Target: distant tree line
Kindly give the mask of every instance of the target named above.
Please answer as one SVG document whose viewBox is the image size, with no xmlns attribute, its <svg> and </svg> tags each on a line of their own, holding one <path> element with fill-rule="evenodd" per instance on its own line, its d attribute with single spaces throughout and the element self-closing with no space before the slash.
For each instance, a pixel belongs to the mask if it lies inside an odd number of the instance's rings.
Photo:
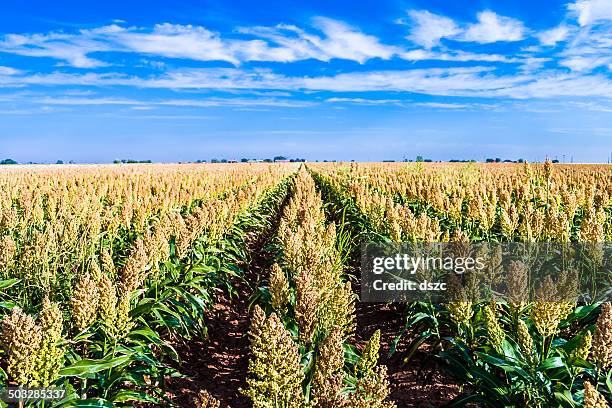
<svg viewBox="0 0 612 408">
<path fill-rule="evenodd" d="M 494 158 L 496 159 L 490 158 L 488 158 L 484 161 L 487 163 L 524 163 L 525 160 L 521 158 L 517 160 L 511 160 L 507 159 L 503 160 L 500 158 Z"/>
<path fill-rule="evenodd" d="M 152 161 L 150 160 L 139 160 L 127 159 L 123 159 L 121 160 L 117 159 L 112 162 L 115 164 L 127 164 L 148 163 L 152 163 Z"/>
<path fill-rule="evenodd" d="M 272 158 L 266 158 L 262 159 L 252 158 L 241 158 L 239 161 L 242 163 L 263 162 L 267 163 L 280 162 L 305 162 L 307 159 L 299 158 L 292 158 L 290 159 L 284 156 L 275 156 Z M 231 159 L 222 159 L 214 158 L 210 160 L 210 163 L 237 163 L 239 160 Z M 196 163 L 206 163 L 206 160 L 197 160 Z"/>
<path fill-rule="evenodd" d="M 290 159 L 284 156 L 275 156 L 272 158 L 259 159 L 251 158 L 241 158 L 240 162 L 244 163 L 261 162 L 269 163 L 278 162 L 305 162 L 307 159 L 299 158 L 292 158 Z M 486 158 L 484 163 L 523 163 L 526 161 L 522 158 L 515 160 L 496 158 Z M 115 164 L 135 164 L 152 163 L 152 160 L 117 159 L 112 162 Z M 239 160 L 229 159 L 222 159 L 212 158 L 209 163 L 237 163 Z M 448 162 L 455 163 L 474 163 L 478 160 L 468 159 L 452 159 Z M 14 165 L 19 163 L 12 159 L 8 158 L 0 161 L 0 165 Z M 418 163 L 423 162 L 433 162 L 433 160 L 418 155 L 414 161 Z M 207 163 L 207 160 L 198 160 L 194 163 Z M 61 160 L 57 160 L 56 164 L 60 165 L 65 163 Z M 559 159 L 554 159 L 551 163 L 559 163 Z M 336 160 L 323 160 L 323 162 L 336 162 Z M 382 160 L 382 162 L 395 162 L 395 160 Z M 403 162 L 414 162 L 410 159 L 404 159 Z M 70 160 L 68 164 L 74 164 L 74 161 Z M 37 164 L 33 162 L 29 162 L 26 164 Z"/>
</svg>

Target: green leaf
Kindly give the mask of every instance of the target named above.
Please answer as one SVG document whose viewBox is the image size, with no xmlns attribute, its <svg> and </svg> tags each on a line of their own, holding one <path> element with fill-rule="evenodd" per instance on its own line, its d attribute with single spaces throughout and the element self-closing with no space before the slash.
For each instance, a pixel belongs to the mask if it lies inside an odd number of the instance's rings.
<svg viewBox="0 0 612 408">
<path fill-rule="evenodd" d="M 161 404 L 160 399 L 150 395 L 142 391 L 124 390 L 120 390 L 112 399 L 113 403 L 122 402 L 133 401 L 146 402 L 150 402 L 158 405 Z"/>
<path fill-rule="evenodd" d="M 580 405 L 574 400 L 570 391 L 568 390 L 567 390 L 563 392 L 556 392 L 554 393 L 555 397 L 559 403 L 559 406 L 565 408 L 570 408 L 579 407 Z"/>
<path fill-rule="evenodd" d="M 479 352 L 475 352 L 481 359 L 490 364 L 500 368 L 508 373 L 515 373 L 522 377 L 526 380 L 531 381 L 532 379 L 530 375 L 522 368 L 507 360 L 494 357 L 490 355 Z"/>
<path fill-rule="evenodd" d="M 13 302 L 9 301 L 4 301 L 6 302 L 0 302 L 0 308 L 9 309 L 9 310 L 17 306 L 17 304 Z"/>
<path fill-rule="evenodd" d="M 1 290 L 7 289 L 15 285 L 20 282 L 20 279 L 16 278 L 12 279 L 4 280 L 0 280 L 0 290 Z"/>
<path fill-rule="evenodd" d="M 62 406 L 68 408 L 85 408 L 92 407 L 90 408 L 99 407 L 104 407 L 113 408 L 114 404 L 107 400 L 99 398 L 93 398 L 91 399 L 73 400 Z"/>
<path fill-rule="evenodd" d="M 555 368 L 560 368 L 565 366 L 565 365 L 562 358 L 557 356 L 556 357 L 552 357 L 545 360 L 541 363 L 539 368 L 542 370 L 547 370 Z"/>
<path fill-rule="evenodd" d="M 133 357 L 130 355 L 124 355 L 117 358 L 96 360 L 92 359 L 83 359 L 70 366 L 62 368 L 59 373 L 60 376 L 67 377 L 73 377 L 84 378 L 89 375 L 113 368 L 129 361 Z"/>
</svg>

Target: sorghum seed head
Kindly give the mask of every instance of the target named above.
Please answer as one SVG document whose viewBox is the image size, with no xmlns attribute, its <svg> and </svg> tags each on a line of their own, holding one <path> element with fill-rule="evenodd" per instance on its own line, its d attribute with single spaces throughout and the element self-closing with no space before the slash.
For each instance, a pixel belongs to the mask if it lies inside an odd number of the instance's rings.
<svg viewBox="0 0 612 408">
<path fill-rule="evenodd" d="M 612 365 L 612 306 L 609 302 L 602 305 L 601 313 L 597 321 L 595 332 L 593 338 L 593 345 L 592 349 L 593 355 L 595 361 L 601 369 L 606 369 Z"/>
<path fill-rule="evenodd" d="M 96 319 L 99 300 L 99 296 L 96 282 L 89 273 L 85 273 L 79 279 L 74 289 L 70 303 L 73 324 L 77 331 L 82 331 L 88 328 Z"/>
<path fill-rule="evenodd" d="M 604 396 L 601 395 L 593 385 L 589 382 L 585 380 L 584 387 L 584 408 L 610 408 Z"/>
</svg>

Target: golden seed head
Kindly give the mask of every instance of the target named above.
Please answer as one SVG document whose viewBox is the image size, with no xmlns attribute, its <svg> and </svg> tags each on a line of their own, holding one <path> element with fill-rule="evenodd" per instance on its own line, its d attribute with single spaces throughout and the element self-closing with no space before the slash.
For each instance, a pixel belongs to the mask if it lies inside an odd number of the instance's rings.
<svg viewBox="0 0 612 408">
<path fill-rule="evenodd" d="M 597 321 L 595 332 L 593 338 L 592 352 L 595 361 L 601 369 L 606 369 L 612 366 L 612 305 L 609 303 L 603 303 L 601 313 Z"/>
<path fill-rule="evenodd" d="M 377 330 L 366 344 L 359 360 L 355 367 L 355 373 L 361 376 L 365 376 L 373 372 L 374 367 L 376 367 L 379 356 L 380 343 L 381 331 Z"/>
<path fill-rule="evenodd" d="M 247 379 L 248 389 L 242 392 L 252 400 L 255 407 L 278 406 L 296 408 L 304 406 L 306 399 L 302 391 L 302 382 L 304 378 L 304 373 L 301 365 L 298 347 L 293 340 L 290 333 L 286 330 L 279 318 L 274 313 L 266 318 L 264 311 L 256 305 L 251 322 L 251 328 L 249 334 L 253 356 L 249 362 L 249 378 Z"/>
<path fill-rule="evenodd" d="M 386 401 L 389 395 L 389 382 L 387 378 L 387 371 L 386 366 L 379 366 L 374 370 L 363 377 L 358 379 L 355 392 L 349 395 L 347 407 L 356 408 L 396 408 L 395 402 Z"/>
<path fill-rule="evenodd" d="M 145 271 L 148 261 L 145 244 L 143 240 L 139 238 L 136 241 L 129 257 L 121 273 L 121 277 L 122 291 L 131 292 L 139 287 L 145 278 Z"/>
<path fill-rule="evenodd" d="M 95 321 L 97 314 L 99 300 L 99 296 L 96 282 L 89 273 L 85 273 L 78 280 L 74 289 L 70 303 L 73 324 L 76 330 L 80 332 L 88 328 Z"/>
<path fill-rule="evenodd" d="M 572 351 L 572 357 L 586 361 L 591 351 L 593 337 L 590 331 L 588 331 L 580 337 L 577 347 Z"/>
<path fill-rule="evenodd" d="M 487 329 L 487 333 L 489 341 L 494 348 L 499 352 L 501 352 L 504 339 L 505 339 L 505 333 L 499 322 L 497 315 L 497 307 L 495 302 L 491 302 L 490 304 L 484 307 L 485 319 Z"/>
<path fill-rule="evenodd" d="M 547 181 L 550 181 L 553 171 L 553 165 L 550 159 L 547 158 L 545 161 L 543 168 L 544 168 L 544 176 Z"/>
<path fill-rule="evenodd" d="M 311 344 L 316 330 L 317 320 L 318 298 L 316 289 L 313 286 L 310 276 L 306 271 L 302 271 L 296 279 L 296 296 L 295 315 L 300 330 L 300 340 L 305 344 Z"/>
<path fill-rule="evenodd" d="M 17 249 L 14 239 L 11 235 L 4 235 L 0 240 L 0 273 L 4 271 L 10 269 L 14 264 L 14 259 L 16 255 Z M 0 274 L 0 278 L 2 275 Z"/>
<path fill-rule="evenodd" d="M 316 361 L 316 367 L 313 382 L 313 388 L 318 407 L 334 408 L 342 405 L 345 401 L 342 395 L 344 375 L 342 371 L 345 362 L 344 355 L 344 349 L 342 333 L 342 329 L 336 328 L 327 338 L 322 341 L 319 347 L 319 355 Z"/>
<path fill-rule="evenodd" d="M 98 310 L 97 312 L 98 316 L 108 330 L 112 332 L 115 328 L 115 323 L 117 319 L 117 291 L 114 284 L 106 273 L 100 273 L 96 280 L 97 289 L 99 296 Z"/>
<path fill-rule="evenodd" d="M 519 261 L 513 261 L 509 263 L 507 275 L 508 287 L 508 302 L 515 311 L 521 310 L 527 303 L 529 295 L 529 289 L 528 285 L 529 279 L 528 272 L 523 262 Z"/>
<path fill-rule="evenodd" d="M 116 272 L 114 262 L 110 253 L 105 247 L 100 253 L 100 260 L 102 267 L 102 271 L 109 275 L 110 276 L 115 276 Z"/>
<path fill-rule="evenodd" d="M 276 262 L 271 269 L 269 280 L 269 289 L 273 308 L 280 312 L 284 311 L 285 306 L 289 303 L 290 290 L 286 275 Z"/>
<path fill-rule="evenodd" d="M 536 290 L 536 300 L 531 310 L 531 318 L 540 334 L 545 337 L 553 335 L 558 332 L 558 327 L 562 320 L 566 318 L 573 310 L 575 305 L 571 302 L 563 300 L 559 292 L 560 288 L 564 285 L 562 280 L 557 286 L 553 282 L 551 277 L 547 276 Z"/>
<path fill-rule="evenodd" d="M 1 323 L 0 342 L 7 355 L 6 364 L 6 372 L 11 380 L 20 385 L 27 386 L 37 386 L 39 383 L 39 376 L 37 370 L 37 353 L 39 352 L 42 339 L 42 329 L 31 316 L 26 314 L 19 308 L 15 306 L 10 313 L 4 317 Z"/>
<path fill-rule="evenodd" d="M 117 306 L 117 313 L 115 325 L 116 331 L 116 336 L 121 337 L 125 335 L 130 331 L 134 324 L 131 319 L 129 315 L 131 308 L 130 293 L 126 292 L 121 292 Z"/>
<path fill-rule="evenodd" d="M 63 362 L 64 350 L 59 344 L 62 338 L 63 320 L 63 316 L 58 304 L 50 302 L 46 297 L 43 302 L 43 308 L 38 319 L 42 330 L 42 338 L 40 348 L 37 355 L 37 366 L 38 378 L 40 386 L 47 387 L 56 379 Z"/>
<path fill-rule="evenodd" d="M 584 408 L 610 408 L 604 396 L 600 394 L 594 386 L 589 382 L 585 380 L 584 387 L 584 405 L 583 403 Z"/>
</svg>

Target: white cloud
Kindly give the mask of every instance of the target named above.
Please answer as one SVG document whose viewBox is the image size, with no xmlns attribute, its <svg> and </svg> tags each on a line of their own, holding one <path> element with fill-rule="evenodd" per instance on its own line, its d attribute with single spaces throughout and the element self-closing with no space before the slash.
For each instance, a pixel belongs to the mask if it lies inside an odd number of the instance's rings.
<svg viewBox="0 0 612 408">
<path fill-rule="evenodd" d="M 601 67 L 607 67 L 612 61 L 612 24 L 606 23 L 607 24 L 589 25 L 575 31 L 575 33 L 561 52 L 557 54 L 559 66 L 569 67 L 572 71 L 583 72 L 589 72 Z"/>
<path fill-rule="evenodd" d="M 211 98 L 193 99 L 181 99 L 167 100 L 154 102 L 155 105 L 185 107 L 239 107 L 262 106 L 271 107 L 294 108 L 301 108 L 315 105 L 316 103 L 309 101 L 291 100 L 287 99 L 269 98 L 227 98 L 209 97 Z"/>
<path fill-rule="evenodd" d="M 407 38 L 414 43 L 429 49 L 440 45 L 440 40 L 444 38 L 459 41 L 485 43 L 491 43 L 503 41 L 519 41 L 525 38 L 527 30 L 522 22 L 516 19 L 499 15 L 492 11 L 486 10 L 477 14 L 477 23 L 462 25 L 445 16 L 437 15 L 425 10 L 410 10 L 408 13 L 412 22 L 412 26 L 410 34 Z"/>
<path fill-rule="evenodd" d="M 238 29 L 240 33 L 253 35 L 267 40 L 277 45 L 276 52 L 279 60 L 287 62 L 308 59 L 315 59 L 323 61 L 328 61 L 334 58 L 352 60 L 363 63 L 373 58 L 389 59 L 399 51 L 394 47 L 382 44 L 378 38 L 364 33 L 357 29 L 339 21 L 321 17 L 313 18 L 314 26 L 322 32 L 324 36 L 311 33 L 292 25 L 279 25 L 275 27 L 255 27 Z M 255 60 L 251 53 L 250 59 Z M 272 60 L 268 56 L 266 60 Z M 267 50 L 268 55 L 271 50 Z"/>
<path fill-rule="evenodd" d="M 304 78 L 298 85 L 301 89 L 334 91 L 339 92 L 376 91 L 392 91 L 452 96 L 477 96 L 484 92 L 490 92 L 502 88 L 513 86 L 524 80 L 521 76 L 496 77 L 488 74 L 492 69 L 484 67 L 473 67 L 469 68 L 438 68 L 397 71 L 386 71 L 345 73 L 327 77 L 320 77 Z"/>
<path fill-rule="evenodd" d="M 140 105 L 145 104 L 139 101 L 119 98 L 95 98 L 55 97 L 45 97 L 33 99 L 38 103 L 49 105 L 63 105 L 67 106 L 74 105 L 78 106 L 95 105 Z"/>
<path fill-rule="evenodd" d="M 246 61 L 290 62 L 312 58 L 327 61 L 334 58 L 352 60 L 363 63 L 372 58 L 388 59 L 398 52 L 396 48 L 381 43 L 378 39 L 342 22 L 322 17 L 314 18 L 314 25 L 323 35 L 313 34 L 294 26 L 281 25 L 275 28 L 258 27 L 239 30 L 239 34 L 259 35 L 257 39 L 224 38 L 218 33 L 199 26 L 164 23 L 156 25 L 151 29 L 132 27 L 127 28 L 114 24 L 71 34 L 53 32 L 46 34 L 9 34 L 0 39 L 0 52 L 4 52 L 33 57 L 48 57 L 63 61 L 74 67 L 83 68 L 93 68 L 107 65 L 103 62 L 89 57 L 93 52 L 128 52 L 146 55 L 202 61 L 224 61 L 237 65 Z"/>
<path fill-rule="evenodd" d="M 341 22 L 327 18 L 321 17 L 315 18 L 315 25 L 326 35 L 326 39 L 321 39 L 311 36 L 306 37 L 328 56 L 338 58 L 353 60 L 362 63 L 372 58 L 377 58 L 388 59 L 396 52 L 395 48 L 381 44 L 379 40 L 373 36 L 365 34 Z"/>
<path fill-rule="evenodd" d="M 539 40 L 542 45 L 547 46 L 554 46 L 558 43 L 564 41 L 568 36 L 570 32 L 570 28 L 563 24 L 553 28 L 536 34 L 536 36 Z"/>
<path fill-rule="evenodd" d="M 155 26 L 152 32 L 148 33 L 129 30 L 120 30 L 104 33 L 121 48 L 134 52 L 173 58 L 184 58 L 204 61 L 217 60 L 238 63 L 238 59 L 232 54 L 232 50 L 223 42 L 219 35 L 201 27 L 175 25 L 166 23 Z"/>
<path fill-rule="evenodd" d="M 612 57 L 605 56 L 599 57 L 578 56 L 574 56 L 560 61 L 560 64 L 569 68 L 573 71 L 591 71 L 599 67 L 608 65 L 612 61 Z"/>
<path fill-rule="evenodd" d="M 116 74 L 71 74 L 59 73 L 13 76 L 0 75 L 0 87 L 17 87 L 31 85 L 44 85 L 95 86 L 100 87 L 121 86 L 137 88 L 158 88 L 178 90 L 217 90 L 237 92 L 260 90 L 279 90 L 297 92 L 365 92 L 382 91 L 446 96 L 527 99 L 531 98 L 582 97 L 599 97 L 608 98 L 612 93 L 612 79 L 602 74 L 587 74 L 576 72 L 569 74 L 556 71 L 534 73 L 504 74 L 491 67 L 466 67 L 357 72 L 348 72 L 334 75 L 305 77 L 282 75 L 269 70 L 219 69 L 186 69 L 167 72 L 159 76 L 142 78 Z M 269 102 L 258 101 L 259 106 L 265 103 L 271 106 L 287 103 L 292 100 L 274 100 Z M 204 100 L 196 103 L 208 106 L 219 103 Z M 181 100 L 174 105 L 188 103 Z M 298 103 L 308 103 L 308 101 L 292 101 Z"/>
<path fill-rule="evenodd" d="M 501 89 L 494 93 L 493 96 L 506 96 L 519 99 L 540 98 L 549 98 L 570 96 L 579 97 L 609 97 L 612 93 L 612 80 L 605 76 L 599 75 L 559 74 L 545 74 L 538 77 L 535 77 L 526 83 L 507 89 Z"/>
<path fill-rule="evenodd" d="M 609 0 L 579 0 L 568 5 L 568 9 L 572 11 L 577 15 L 579 24 L 583 26 L 589 25 L 604 20 L 612 20 L 612 2 Z"/>
<path fill-rule="evenodd" d="M 467 104 L 442 103 L 436 102 L 425 102 L 421 103 L 416 103 L 415 105 L 417 106 L 434 108 L 447 109 L 465 109 L 471 107 L 471 105 Z"/>
<path fill-rule="evenodd" d="M 460 38 L 463 41 L 483 43 L 490 43 L 502 41 L 519 41 L 523 39 L 527 30 L 521 21 L 508 17 L 500 16 L 489 10 L 480 12 L 477 16 L 478 23 L 474 24 L 470 24 Z"/>
<path fill-rule="evenodd" d="M 4 66 L 0 66 L 0 75 L 16 75 L 23 72 L 14 68 Z"/>
<path fill-rule="evenodd" d="M 612 107 L 609 102 L 607 103 L 585 102 L 581 102 L 573 101 L 568 103 L 570 106 L 577 107 L 588 110 L 598 112 L 612 113 Z"/>
<path fill-rule="evenodd" d="M 439 45 L 441 38 L 451 38 L 462 32 L 452 19 L 444 16 L 437 15 L 425 10 L 410 10 L 408 13 L 413 22 L 413 26 L 410 34 L 408 38 L 415 43 L 424 47 L 429 48 Z"/>
<path fill-rule="evenodd" d="M 213 120 L 218 118 L 213 116 L 195 115 L 117 115 L 114 117 L 128 118 L 126 119 L 149 120 L 169 120 L 173 121 L 190 120 Z"/>
<path fill-rule="evenodd" d="M 39 104 L 50 105 L 75 106 L 83 106 L 126 105 L 139 110 L 144 110 L 151 109 L 157 106 L 192 107 L 200 108 L 213 107 L 239 107 L 260 106 L 273 107 L 296 108 L 314 106 L 315 102 L 273 98 L 246 98 L 242 97 L 234 98 L 228 98 L 210 97 L 198 99 L 177 99 L 155 100 L 142 100 L 106 97 L 87 98 L 79 97 L 24 97 L 21 101 L 27 101 Z"/>
<path fill-rule="evenodd" d="M 523 73 L 529 72 L 532 73 L 539 71 L 543 67 L 545 63 L 552 61 L 552 58 L 534 57 L 527 57 L 523 59 L 522 58 L 520 68 Z"/>
<path fill-rule="evenodd" d="M 399 55 L 401 58 L 412 61 L 430 60 L 451 61 L 464 62 L 471 61 L 494 62 L 512 63 L 521 62 L 521 58 L 508 57 L 497 54 L 483 54 L 460 51 L 446 52 L 440 52 L 421 49 L 407 51 Z"/>
<path fill-rule="evenodd" d="M 48 57 L 67 62 L 74 67 L 85 68 L 92 68 L 106 65 L 105 63 L 88 57 L 87 54 L 91 52 L 109 50 L 106 45 L 90 39 L 85 36 L 71 35 L 59 33 L 52 33 L 48 34 L 28 34 L 24 35 L 12 34 L 5 35 L 3 40 L 0 40 L 0 51 L 19 55 L 35 57 Z"/>
<path fill-rule="evenodd" d="M 200 61 L 225 61 L 237 65 L 244 61 L 260 61 L 289 62 L 315 56 L 296 53 L 293 49 L 285 46 L 272 46 L 266 41 L 259 39 L 250 40 L 234 39 L 223 39 L 220 34 L 199 26 L 170 24 L 166 23 L 156 25 L 151 32 L 133 29 L 117 31 L 106 33 L 105 39 L 113 42 L 118 51 L 131 52 L 170 58 L 190 59 Z"/>
<path fill-rule="evenodd" d="M 326 99 L 326 102 L 333 103 L 347 103 L 361 105 L 401 105 L 403 101 L 398 99 L 379 99 L 357 98 L 335 97 Z"/>
</svg>

